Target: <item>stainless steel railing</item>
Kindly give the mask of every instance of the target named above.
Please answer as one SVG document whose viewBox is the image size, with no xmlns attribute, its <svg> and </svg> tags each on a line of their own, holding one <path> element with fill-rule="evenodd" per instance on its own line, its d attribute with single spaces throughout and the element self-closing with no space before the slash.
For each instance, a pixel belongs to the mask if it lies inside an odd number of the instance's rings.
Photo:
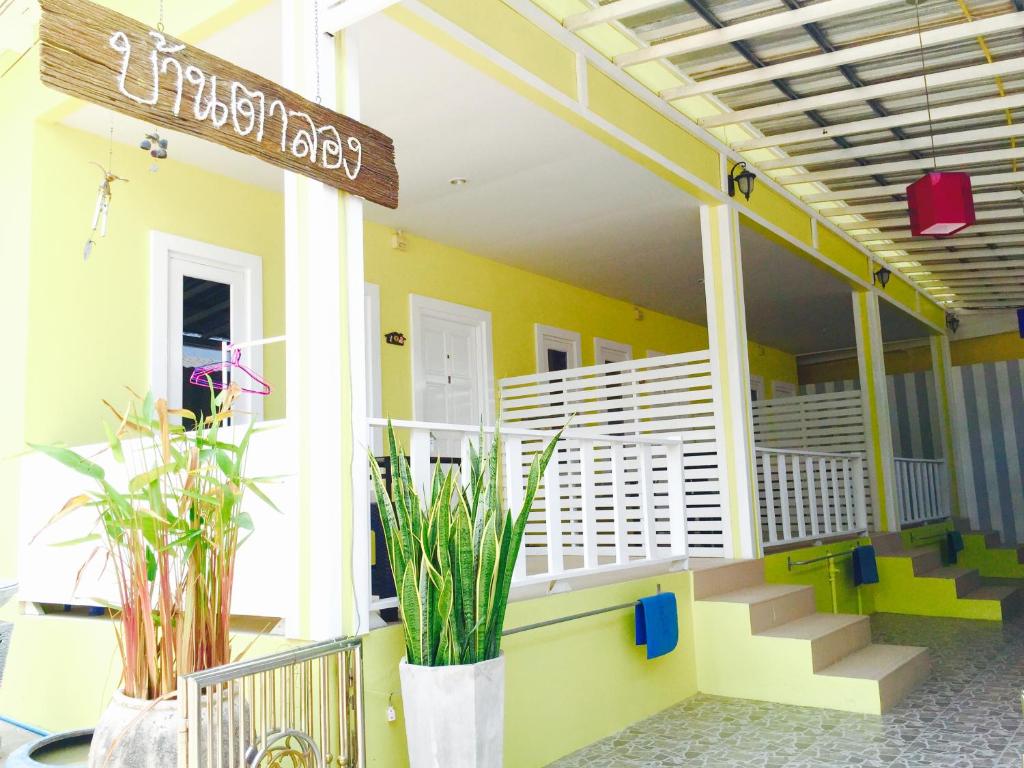
<svg viewBox="0 0 1024 768">
<path fill-rule="evenodd" d="M 179 736 L 179 768 L 361 768 L 365 765 L 362 693 L 361 642 L 357 639 L 335 639 L 252 660 L 233 663 L 179 678 L 178 694 L 181 729 Z"/>
</svg>

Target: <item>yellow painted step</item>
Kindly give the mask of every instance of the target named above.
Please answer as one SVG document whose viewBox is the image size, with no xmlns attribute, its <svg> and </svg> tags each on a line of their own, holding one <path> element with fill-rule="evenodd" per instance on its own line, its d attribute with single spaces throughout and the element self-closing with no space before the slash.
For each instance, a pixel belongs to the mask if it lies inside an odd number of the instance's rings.
<svg viewBox="0 0 1024 768">
<path fill-rule="evenodd" d="M 771 584 L 760 584 L 706 598 L 700 602 L 734 603 L 749 605 L 750 630 L 754 635 L 815 612 L 814 587 L 799 585 Z"/>
<path fill-rule="evenodd" d="M 870 620 L 868 616 L 815 613 L 786 623 L 760 633 L 759 636 L 801 640 L 808 642 L 810 647 L 812 670 L 816 672 L 826 668 L 852 653 L 870 644 L 871 638 Z"/>
<path fill-rule="evenodd" d="M 913 646 L 883 645 L 873 644 L 852 653 L 834 664 L 817 673 L 822 676 L 877 683 L 881 713 L 885 712 L 901 700 L 914 687 L 928 676 L 930 669 L 930 662 L 927 649 Z"/>
<path fill-rule="evenodd" d="M 981 586 L 981 579 L 977 570 L 953 566 L 944 566 L 922 574 L 921 578 L 936 578 L 949 579 L 955 581 L 956 596 L 961 599 Z"/>
<path fill-rule="evenodd" d="M 755 586 L 764 582 L 764 561 L 760 559 L 716 562 L 708 563 L 695 558 L 691 561 L 693 569 L 693 586 L 694 600 L 704 599 L 715 595 L 729 592 L 746 587 Z"/>
<path fill-rule="evenodd" d="M 1020 588 L 1004 586 L 980 586 L 967 594 L 963 599 L 970 600 L 995 601 L 999 603 L 1002 618 L 1005 620 L 1019 612 L 1024 602 L 1024 593 Z"/>
</svg>

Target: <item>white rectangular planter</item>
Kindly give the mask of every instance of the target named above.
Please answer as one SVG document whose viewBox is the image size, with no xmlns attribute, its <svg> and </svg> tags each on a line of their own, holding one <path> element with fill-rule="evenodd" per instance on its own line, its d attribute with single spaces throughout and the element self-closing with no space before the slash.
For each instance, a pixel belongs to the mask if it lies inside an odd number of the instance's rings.
<svg viewBox="0 0 1024 768">
<path fill-rule="evenodd" d="M 399 663 L 410 768 L 501 768 L 503 759 L 504 657 L 475 664 L 440 667 L 426 667 L 407 664 L 404 659 Z"/>
</svg>

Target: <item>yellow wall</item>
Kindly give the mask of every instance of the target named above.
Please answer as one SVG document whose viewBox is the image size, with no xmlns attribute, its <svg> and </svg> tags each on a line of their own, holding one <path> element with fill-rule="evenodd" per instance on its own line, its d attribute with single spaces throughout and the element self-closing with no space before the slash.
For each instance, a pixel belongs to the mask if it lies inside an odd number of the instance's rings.
<svg viewBox="0 0 1024 768">
<path fill-rule="evenodd" d="M 951 351 L 952 365 L 959 366 L 1018 359 L 1024 359 L 1024 341 L 1016 331 L 977 338 L 961 340 L 951 342 Z"/>
<path fill-rule="evenodd" d="M 90 258 L 83 262 L 82 249 L 87 240 L 100 173 L 89 161 L 107 162 L 108 142 L 102 138 L 62 126 L 39 123 L 33 146 L 35 181 L 31 189 L 33 213 L 29 259 L 28 391 L 25 400 L 26 433 L 30 441 L 79 443 L 102 437 L 103 398 L 121 401 L 126 385 L 145 392 L 149 385 L 149 318 L 150 230 L 156 230 L 258 255 L 263 259 L 264 299 L 264 333 L 268 336 L 283 333 L 283 220 L 279 194 L 170 160 L 163 161 L 157 174 L 148 172 L 151 160 L 146 153 L 125 145 L 115 145 L 113 171 L 130 182 L 114 184 L 108 236 L 98 240 Z M 283 348 L 266 350 L 264 370 L 277 388 L 266 404 L 266 417 L 283 416 Z"/>
<path fill-rule="evenodd" d="M 594 336 L 632 345 L 635 358 L 645 357 L 649 348 L 673 354 L 707 347 L 707 328 L 649 310 L 643 310 L 643 320 L 636 319 L 633 305 L 408 234 L 406 251 L 391 248 L 391 230 L 369 222 L 366 227 L 365 273 L 367 281 L 380 285 L 382 334 L 395 330 L 410 334 L 409 294 L 419 294 L 492 312 L 495 379 L 536 372 L 534 328 L 535 322 L 581 333 L 583 365 L 594 364 Z M 412 417 L 411 348 L 382 344 L 383 414 L 394 418 Z M 751 344 L 751 372 L 770 380 L 797 382 L 794 357 L 773 348 Z"/>
</svg>

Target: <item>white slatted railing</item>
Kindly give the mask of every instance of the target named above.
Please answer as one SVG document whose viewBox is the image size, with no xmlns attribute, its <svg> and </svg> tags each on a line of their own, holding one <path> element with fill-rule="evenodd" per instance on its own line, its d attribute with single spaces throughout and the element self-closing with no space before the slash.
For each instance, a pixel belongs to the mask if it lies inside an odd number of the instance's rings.
<svg viewBox="0 0 1024 768">
<path fill-rule="evenodd" d="M 860 391 L 844 391 L 765 400 L 753 403 L 752 410 L 755 445 L 764 448 L 782 449 L 840 454 L 864 454 L 866 450 L 862 397 Z M 869 525 L 873 519 L 872 501 L 870 495 L 870 484 L 866 462 L 862 462 L 862 486 L 865 490 L 865 511 Z"/>
<path fill-rule="evenodd" d="M 863 458 L 861 454 L 778 449 L 758 447 L 754 450 L 759 492 L 763 546 L 774 546 L 796 542 L 818 540 L 867 531 L 867 522 L 863 476 Z"/>
<path fill-rule="evenodd" d="M 586 574 L 613 567 L 620 568 L 666 559 L 681 560 L 687 553 L 682 442 L 677 438 L 600 436 L 569 429 L 563 436 L 547 469 L 530 512 L 523 549 L 514 574 L 514 583 Z M 417 489 L 428 489 L 437 459 L 447 459 L 433 455 L 433 445 L 461 444 L 461 456 L 447 461 L 447 467 L 467 465 L 470 442 L 480 443 L 481 427 L 404 421 L 394 421 L 395 430 L 409 451 L 410 470 Z M 544 449 L 554 432 L 505 427 L 501 428 L 503 479 L 506 505 L 517 511 L 521 506 L 527 475 L 535 454 Z M 371 438 L 386 427 L 386 420 L 370 419 Z M 485 451 L 492 444 L 494 428 L 484 428 Z"/>
<path fill-rule="evenodd" d="M 950 516 L 947 488 L 947 472 L 944 460 L 902 458 L 896 457 L 895 464 L 896 495 L 901 525 L 915 524 L 946 518 Z"/>
<path fill-rule="evenodd" d="M 686 478 L 685 501 L 687 540 L 690 556 L 723 556 L 729 517 L 723 513 L 720 492 L 720 442 L 718 434 L 719 413 L 709 353 L 705 350 L 510 378 L 500 381 L 501 422 L 505 425 L 550 431 L 571 423 L 574 434 L 598 437 L 652 437 L 656 443 L 624 444 L 604 488 L 606 506 L 613 491 L 626 495 L 623 503 L 632 509 L 643 499 L 636 488 L 663 488 L 666 460 L 661 451 L 652 448 L 654 456 L 638 455 L 638 445 L 657 445 L 657 440 L 680 441 Z M 666 544 L 665 532 L 654 531 L 659 547 Z M 631 479 L 639 474 L 644 482 Z"/>
</svg>

